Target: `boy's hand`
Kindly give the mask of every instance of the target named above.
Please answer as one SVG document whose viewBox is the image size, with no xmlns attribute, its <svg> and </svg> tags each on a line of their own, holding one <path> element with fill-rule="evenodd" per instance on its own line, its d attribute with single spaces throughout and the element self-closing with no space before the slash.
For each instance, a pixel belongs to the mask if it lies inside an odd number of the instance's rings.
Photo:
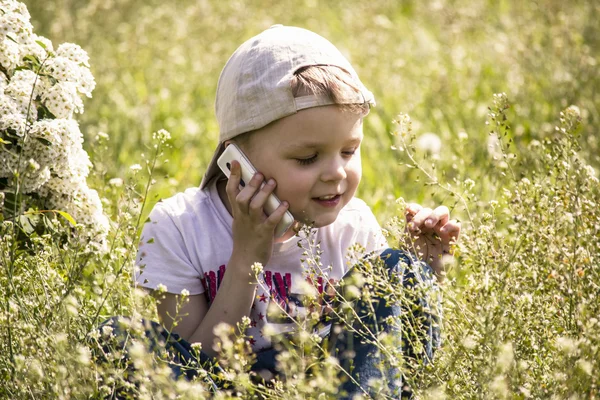
<svg viewBox="0 0 600 400">
<path fill-rule="evenodd" d="M 417 204 L 413 203 L 408 205 L 405 212 L 406 218 L 406 229 L 409 234 L 412 241 L 409 245 L 414 251 L 419 259 L 426 262 L 431 266 L 438 277 L 442 278 L 441 273 L 443 270 L 442 256 L 446 254 L 452 254 L 451 244 L 457 241 L 460 233 L 461 226 L 459 222 L 455 220 L 450 220 L 449 209 L 443 205 L 433 210 L 429 208 L 424 208 Z"/>
<path fill-rule="evenodd" d="M 231 168 L 231 174 L 226 187 L 227 196 L 232 210 L 233 222 L 233 251 L 232 255 L 233 265 L 248 265 L 248 272 L 252 263 L 259 262 L 265 265 L 269 260 L 273 250 L 274 234 L 275 228 L 284 215 L 288 208 L 288 203 L 284 201 L 270 216 L 266 215 L 263 208 L 269 195 L 274 191 L 276 184 L 272 179 L 261 188 L 264 178 L 262 174 L 258 173 L 240 190 L 241 170 L 239 162 L 233 160 Z M 245 273 L 247 271 L 239 271 Z"/>
</svg>

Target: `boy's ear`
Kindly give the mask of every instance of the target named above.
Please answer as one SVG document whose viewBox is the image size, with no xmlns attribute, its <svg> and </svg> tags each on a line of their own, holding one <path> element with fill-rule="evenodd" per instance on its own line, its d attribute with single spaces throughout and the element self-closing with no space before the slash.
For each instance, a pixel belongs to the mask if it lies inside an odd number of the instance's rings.
<svg viewBox="0 0 600 400">
<path fill-rule="evenodd" d="M 232 143 L 234 142 L 231 140 L 226 140 L 224 143 L 225 148 L 231 144 Z"/>
</svg>

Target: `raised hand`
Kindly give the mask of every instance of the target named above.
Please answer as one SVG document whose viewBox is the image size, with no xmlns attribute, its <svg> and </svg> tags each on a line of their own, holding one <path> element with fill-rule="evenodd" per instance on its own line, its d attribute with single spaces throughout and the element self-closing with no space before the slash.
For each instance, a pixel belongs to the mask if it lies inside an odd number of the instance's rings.
<svg viewBox="0 0 600 400">
<path fill-rule="evenodd" d="M 233 160 L 231 168 L 231 174 L 226 187 L 227 195 L 233 218 L 233 248 L 232 259 L 250 265 L 255 262 L 266 264 L 272 254 L 275 228 L 289 207 L 288 203 L 284 201 L 270 216 L 266 215 L 263 208 L 269 195 L 274 191 L 276 184 L 274 180 L 270 180 L 261 188 L 264 178 L 263 174 L 257 173 L 240 191 L 241 170 L 239 162 Z"/>
<path fill-rule="evenodd" d="M 412 203 L 407 205 L 405 213 L 406 219 L 406 230 L 409 234 L 411 243 L 406 243 L 411 251 L 413 251 L 419 259 L 428 263 L 433 269 L 438 277 L 442 278 L 443 265 L 442 256 L 452 252 L 451 244 L 457 240 L 460 234 L 461 226 L 459 222 L 455 220 L 451 220 L 448 208 L 443 205 L 434 209 L 421 207 L 419 204 Z"/>
</svg>

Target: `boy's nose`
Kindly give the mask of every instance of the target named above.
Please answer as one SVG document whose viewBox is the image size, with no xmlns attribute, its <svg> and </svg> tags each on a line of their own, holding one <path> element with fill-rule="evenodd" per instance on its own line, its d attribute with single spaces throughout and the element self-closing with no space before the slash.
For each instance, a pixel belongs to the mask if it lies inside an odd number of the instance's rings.
<svg viewBox="0 0 600 400">
<path fill-rule="evenodd" d="M 331 181 L 339 181 L 345 179 L 347 176 L 346 170 L 345 168 L 346 164 L 345 160 L 336 159 L 327 164 L 327 165 L 323 172 L 322 171 L 321 179 L 326 182 Z"/>
</svg>

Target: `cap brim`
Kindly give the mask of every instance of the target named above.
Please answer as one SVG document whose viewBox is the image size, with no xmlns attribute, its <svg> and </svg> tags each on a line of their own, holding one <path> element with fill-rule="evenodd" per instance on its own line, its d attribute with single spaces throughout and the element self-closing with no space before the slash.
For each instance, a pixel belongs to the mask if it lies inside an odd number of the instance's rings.
<svg viewBox="0 0 600 400">
<path fill-rule="evenodd" d="M 218 159 L 226 147 L 224 143 L 220 143 L 214 152 L 213 157 L 209 165 L 200 185 L 201 190 L 205 188 L 210 181 L 221 173 L 220 169 L 217 163 Z"/>
</svg>

